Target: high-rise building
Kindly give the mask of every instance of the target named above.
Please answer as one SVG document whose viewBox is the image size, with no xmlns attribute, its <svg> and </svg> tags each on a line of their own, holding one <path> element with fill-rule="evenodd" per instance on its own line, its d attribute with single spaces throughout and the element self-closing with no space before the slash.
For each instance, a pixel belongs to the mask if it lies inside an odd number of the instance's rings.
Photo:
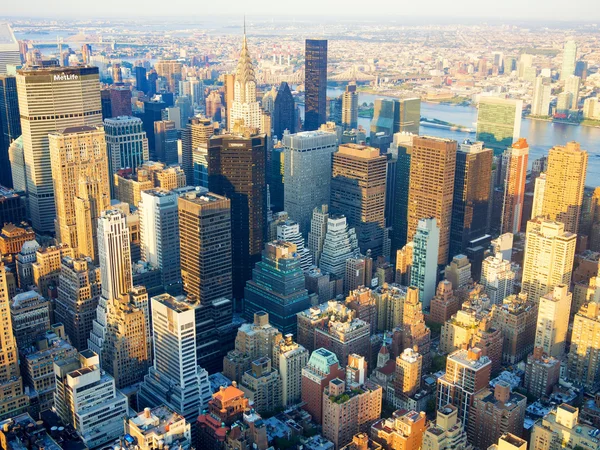
<svg viewBox="0 0 600 450">
<path fill-rule="evenodd" d="M 7 279 L 6 269 L 4 265 L 0 265 L 0 309 L 1 325 L 4 331 L 0 336 L 0 380 L 0 419 L 6 419 L 22 413 L 29 405 L 29 397 L 23 393 L 23 382 L 20 375 L 17 343 L 13 334 L 13 329 L 11 319 L 9 297 L 9 290 Z"/>
<path fill-rule="evenodd" d="M 463 424 L 468 424 L 470 419 L 470 414 L 475 395 L 487 388 L 490 379 L 491 367 L 491 360 L 486 356 L 482 356 L 480 348 L 474 348 L 467 350 L 458 350 L 450 354 L 447 359 L 446 366 L 446 372 L 442 377 L 438 378 L 437 389 L 437 396 L 436 405 L 438 410 L 450 403 L 458 409 L 458 417 Z"/>
<path fill-rule="evenodd" d="M 169 165 L 178 163 L 178 132 L 174 121 L 170 120 L 154 121 L 154 138 L 155 142 L 154 151 L 151 155 L 152 159 Z"/>
<path fill-rule="evenodd" d="M 472 281 L 472 275 L 471 270 L 472 266 L 467 256 L 463 254 L 457 254 L 452 259 L 449 265 L 446 266 L 444 274 L 446 280 L 450 281 L 452 283 L 452 287 L 456 289 L 461 289 L 467 287 Z"/>
<path fill-rule="evenodd" d="M 300 232 L 299 225 L 296 221 L 286 220 L 277 225 L 276 235 L 274 240 L 289 242 L 296 245 L 296 252 L 300 260 L 300 265 L 303 271 L 306 272 L 310 270 L 311 266 L 313 266 L 313 258 L 309 249 L 305 247 L 305 240 Z"/>
<path fill-rule="evenodd" d="M 329 209 L 327 204 L 324 204 L 313 209 L 309 233 L 308 234 L 308 247 L 312 255 L 314 264 L 320 267 L 320 260 L 323 249 L 325 238 L 327 231 L 327 227 L 329 216 Z"/>
<path fill-rule="evenodd" d="M 161 442 L 171 448 L 190 448 L 192 444 L 191 431 L 191 424 L 186 421 L 184 417 L 177 413 L 169 407 L 164 405 L 160 405 L 152 408 L 147 408 L 125 421 L 125 434 L 131 436 L 135 441 L 140 450 L 152 450 L 156 444 Z"/>
<path fill-rule="evenodd" d="M 252 279 L 246 283 L 244 298 L 244 314 L 248 320 L 257 312 L 266 311 L 269 315 L 271 323 L 284 334 L 295 334 L 297 322 L 296 315 L 310 306 L 310 300 L 304 283 L 304 276 L 299 257 L 296 253 L 296 245 L 289 242 L 275 241 L 266 244 L 262 257 L 262 261 L 258 262 L 253 270 Z"/>
<path fill-rule="evenodd" d="M 21 59 L 19 42 L 17 41 L 13 32 L 9 24 L 7 22 L 0 24 L 0 34 L 1 38 L 0 43 L 0 75 L 7 74 L 7 65 L 21 65 Z"/>
<path fill-rule="evenodd" d="M 421 385 L 422 367 L 422 356 L 416 351 L 411 348 L 406 348 L 400 355 L 396 357 L 394 387 L 394 395 L 400 399 L 413 396 L 419 390 Z"/>
<path fill-rule="evenodd" d="M 563 53 L 562 68 L 560 72 L 560 79 L 565 80 L 569 77 L 575 74 L 575 70 L 577 55 L 577 46 L 576 42 L 572 40 L 568 40 L 564 46 Z"/>
<path fill-rule="evenodd" d="M 100 447 L 113 441 L 123 435 L 123 419 L 128 413 L 128 398 L 116 388 L 115 381 L 110 375 L 100 368 L 100 357 L 91 350 L 83 350 L 74 358 L 54 362 L 54 370 L 56 379 L 55 408 L 63 423 L 72 425 L 88 448 Z"/>
<path fill-rule="evenodd" d="M 557 109 L 578 110 L 578 106 L 580 93 L 581 83 L 581 78 L 574 75 L 566 77 L 563 94 L 567 94 L 567 101 L 566 108 L 564 108 L 557 103 Z"/>
<path fill-rule="evenodd" d="M 273 126 L 273 135 L 279 139 L 282 140 L 285 131 L 288 130 L 290 134 L 294 134 L 296 131 L 296 110 L 294 98 L 287 82 L 282 82 L 277 93 L 274 103 L 274 109 L 272 114 Z"/>
<path fill-rule="evenodd" d="M 513 288 L 516 275 L 512 268 L 510 261 L 507 261 L 502 258 L 502 254 L 499 253 L 494 256 L 489 256 L 483 261 L 482 268 L 482 274 L 480 282 L 483 286 L 486 293 L 490 299 L 491 303 L 497 305 L 501 305 L 504 299 L 513 294 Z"/>
<path fill-rule="evenodd" d="M 152 321 L 154 348 L 154 362 L 140 387 L 138 394 L 139 408 L 151 407 L 156 405 L 165 404 L 180 415 L 184 416 L 189 423 L 195 424 L 199 414 L 207 407 L 211 394 L 208 372 L 197 364 L 196 310 L 199 305 L 188 302 L 184 297 L 175 298 L 166 293 L 152 298 Z"/>
<path fill-rule="evenodd" d="M 354 435 L 360 432 L 368 432 L 374 422 L 380 418 L 382 399 L 382 387 L 368 381 L 364 384 L 347 386 L 345 381 L 339 378 L 335 378 L 329 382 L 322 395 L 323 399 L 323 436 L 333 442 L 337 449 L 351 442 Z"/>
<path fill-rule="evenodd" d="M 392 230 L 391 247 L 392 255 L 407 244 L 408 220 L 408 210 L 410 183 L 411 161 L 413 135 L 398 134 L 394 134 L 394 140 L 392 145 L 396 146 L 395 183 L 388 183 L 388 194 L 391 198 L 390 200 L 394 203 L 393 208 L 386 208 L 386 215 L 389 215 L 388 209 L 393 209 L 391 221 Z M 390 184 L 393 184 L 394 190 L 390 191 Z"/>
<path fill-rule="evenodd" d="M 181 283 L 180 244 L 180 221 L 178 207 L 178 197 L 176 192 L 157 189 L 142 192 L 139 208 L 141 252 L 142 259 L 161 270 L 162 284 L 169 293 L 176 289 Z"/>
<path fill-rule="evenodd" d="M 109 91 L 110 95 L 111 113 L 111 117 L 128 116 L 132 116 L 132 94 L 130 88 L 127 86 L 112 86 Z"/>
<path fill-rule="evenodd" d="M 541 297 L 551 292 L 558 284 L 570 285 L 577 237 L 574 233 L 566 232 L 562 223 L 549 221 L 541 219 L 528 220 L 526 236 L 522 282 L 522 292 L 526 293 L 530 299 L 537 303 Z"/>
<path fill-rule="evenodd" d="M 438 253 L 440 238 L 440 231 L 437 220 L 434 218 L 420 220 L 415 234 L 413 238 L 413 257 L 410 280 L 412 285 L 417 287 L 419 291 L 419 299 L 422 303 L 425 310 L 429 310 L 431 300 L 434 296 L 437 282 L 437 264 L 439 260 Z"/>
<path fill-rule="evenodd" d="M 136 84 L 135 85 L 137 90 L 146 93 L 148 89 L 148 82 L 146 74 L 147 71 L 145 67 L 141 66 L 137 66 L 134 68 Z"/>
<path fill-rule="evenodd" d="M 174 60 L 160 60 L 155 63 L 155 68 L 157 75 L 166 79 L 166 86 L 169 93 L 175 93 L 178 86 L 178 82 L 181 78 L 182 67 L 182 63 Z"/>
<path fill-rule="evenodd" d="M 572 296 L 568 289 L 568 285 L 558 284 L 553 288 L 553 292 L 544 295 L 540 298 L 538 306 L 538 315 L 535 339 L 535 348 L 542 348 L 544 353 L 555 358 L 560 359 L 564 356 L 565 350 Z"/>
<path fill-rule="evenodd" d="M 407 240 L 412 241 L 415 235 L 420 220 L 426 218 L 436 218 L 439 231 L 438 265 L 446 264 L 449 258 L 450 232 L 456 161 L 457 142 L 452 140 L 426 136 L 414 138 L 411 156 L 409 189 L 408 224 Z"/>
<path fill-rule="evenodd" d="M 406 99 L 391 100 L 389 99 L 376 99 L 374 106 L 374 115 L 370 129 L 371 140 L 378 141 L 381 135 L 385 135 L 390 142 L 395 133 L 404 132 L 411 133 L 415 135 L 419 135 L 421 102 L 419 98 L 408 98 Z"/>
<path fill-rule="evenodd" d="M 346 87 L 345 91 L 342 96 L 342 126 L 346 129 L 356 129 L 358 125 L 358 94 L 356 84 L 355 82 L 350 82 Z"/>
<path fill-rule="evenodd" d="M 586 389 L 595 390 L 600 384 L 600 362 L 599 358 L 600 350 L 600 343 L 596 337 L 600 331 L 600 311 L 598 302 L 592 301 L 582 306 L 575 316 L 571 341 L 570 351 L 568 355 L 568 378 L 574 382 L 582 384 Z"/>
<path fill-rule="evenodd" d="M 507 296 L 502 303 L 497 303 L 492 306 L 491 320 L 493 328 L 500 330 L 503 338 L 502 362 L 508 364 L 515 364 L 524 359 L 533 349 L 537 319 L 537 309 L 533 300 L 529 300 L 525 294 Z"/>
<path fill-rule="evenodd" d="M 282 142 L 284 149 L 284 209 L 292 220 L 298 222 L 302 234 L 306 237 L 310 230 L 310 223 L 314 208 L 329 204 L 332 173 L 332 155 L 337 149 L 337 139 L 335 134 L 323 131 L 310 131 L 283 135 Z M 312 186 L 307 191 L 306 186 Z"/>
<path fill-rule="evenodd" d="M 542 173 L 535 179 L 534 194 L 531 215 L 531 220 L 542 216 L 543 205 L 547 178 L 546 173 Z"/>
<path fill-rule="evenodd" d="M 286 334 L 284 338 L 275 343 L 273 350 L 273 366 L 280 372 L 282 394 L 281 398 L 283 407 L 287 407 L 297 403 L 301 400 L 302 390 L 302 369 L 307 365 L 309 357 L 309 352 L 303 346 L 293 342 L 292 334 Z"/>
<path fill-rule="evenodd" d="M 438 283 L 435 297 L 431 300 L 430 307 L 429 321 L 439 324 L 444 325 L 451 317 L 457 313 L 460 308 L 460 300 L 458 296 L 452 288 L 452 283 L 446 279 Z"/>
<path fill-rule="evenodd" d="M 63 324 L 67 335 L 74 346 L 79 350 L 85 350 L 88 346 L 88 339 L 92 330 L 93 322 L 96 317 L 96 313 L 101 290 L 100 269 L 94 266 L 89 258 L 63 258 L 59 278 L 58 293 L 54 308 L 55 320 Z"/>
<path fill-rule="evenodd" d="M 594 449 L 598 449 L 597 429 L 580 421 L 579 418 L 579 409 L 566 403 L 562 403 L 541 419 L 536 422 L 532 428 L 529 443 L 529 450 L 558 450 L 563 448 L 563 443 L 573 448 L 577 447 Z"/>
<path fill-rule="evenodd" d="M 559 380 L 561 369 L 561 360 L 549 356 L 544 354 L 543 348 L 534 348 L 533 353 L 527 357 L 524 381 L 524 387 L 527 393 L 538 398 L 550 395 Z"/>
<path fill-rule="evenodd" d="M 503 155 L 502 167 L 505 168 L 506 176 L 504 182 L 504 195 L 502 211 L 501 228 L 501 233 L 518 233 L 520 230 L 523 211 L 528 158 L 529 152 L 529 146 L 527 142 L 524 138 L 520 138 L 519 140 L 507 148 Z"/>
<path fill-rule="evenodd" d="M 179 197 L 177 201 L 179 212 L 179 234 L 173 238 L 180 241 L 181 276 L 183 283 L 184 290 L 189 298 L 207 305 L 220 298 L 230 298 L 232 291 L 232 242 L 231 201 L 224 197 L 210 193 L 203 193 L 199 191 L 191 191 Z"/>
<path fill-rule="evenodd" d="M 358 240 L 354 228 L 349 228 L 346 221 L 346 217 L 342 215 L 330 215 L 327 220 L 327 229 L 324 240 L 321 254 L 319 262 L 319 268 L 324 272 L 342 279 L 344 278 L 346 263 L 347 258 L 358 257 L 360 253 L 358 246 Z"/>
<path fill-rule="evenodd" d="M 262 414 L 271 413 L 282 406 L 281 395 L 281 378 L 277 369 L 272 368 L 271 359 L 267 357 L 263 357 L 251 362 L 251 368 L 243 374 L 241 382 L 239 386 L 253 406 L 257 413 Z"/>
<path fill-rule="evenodd" d="M 340 367 L 338 358 L 334 353 L 324 348 L 319 348 L 311 353 L 307 366 L 302 369 L 302 396 L 303 408 L 310 413 L 313 420 L 317 423 L 322 423 L 323 414 L 323 402 L 324 398 L 323 391 L 333 379 L 345 379 L 345 371 Z"/>
<path fill-rule="evenodd" d="M 541 214 L 551 220 L 563 223 L 567 232 L 578 233 L 588 161 L 588 152 L 582 149 L 577 142 L 569 142 L 564 146 L 556 146 L 550 149 L 548 155 L 548 168 L 546 172 L 546 181 L 544 191 Z"/>
<path fill-rule="evenodd" d="M 44 335 L 51 325 L 51 305 L 50 301 L 41 296 L 36 292 L 32 290 L 19 293 L 12 298 L 10 308 L 11 322 L 13 335 L 18 349 L 21 353 L 36 343 L 39 338 Z"/>
<path fill-rule="evenodd" d="M 484 147 L 482 142 L 472 142 L 467 140 L 459 145 L 456 155 L 456 164 L 450 237 L 450 257 L 466 252 L 470 242 L 478 239 L 486 235 L 489 203 L 493 150 Z"/>
<path fill-rule="evenodd" d="M 20 117 L 17 91 L 16 76 L 0 75 L 0 185 L 5 187 L 12 188 L 13 184 L 11 166 L 9 159 L 9 149 L 12 143 L 22 134 L 21 129 Z"/>
<path fill-rule="evenodd" d="M 143 124 L 143 130 L 146 134 L 148 141 L 148 146 L 150 154 L 154 154 L 155 145 L 154 124 L 155 121 L 161 121 L 163 117 L 163 112 L 168 106 L 166 102 L 164 101 L 162 96 L 157 96 L 155 97 L 151 97 L 149 101 L 144 101 L 143 115 L 141 117 Z"/>
<path fill-rule="evenodd" d="M 327 84 L 327 40 L 313 39 L 306 39 L 305 47 L 305 113 L 304 130 L 309 131 L 317 130 L 322 124 L 326 123 L 326 110 L 327 96 L 326 92 Z"/>
<path fill-rule="evenodd" d="M 212 192 L 228 197 L 231 201 L 232 263 L 233 270 L 236 275 L 233 285 L 233 298 L 239 301 L 243 298 L 244 283 L 251 278 L 252 265 L 260 260 L 266 234 L 266 218 L 267 207 L 265 174 L 266 168 L 265 135 L 257 135 L 246 137 L 234 135 L 213 136 L 209 142 L 208 156 L 209 162 L 209 187 Z"/>
<path fill-rule="evenodd" d="M 548 79 L 542 76 L 539 76 L 535 78 L 533 97 L 531 107 L 531 116 L 549 116 L 550 112 L 550 99 L 552 88 L 550 83 L 545 81 Z"/>
<path fill-rule="evenodd" d="M 467 442 L 467 436 L 464 424 L 458 417 L 458 411 L 456 407 L 451 404 L 448 404 L 437 408 L 437 415 L 435 423 L 430 423 L 423 436 L 423 449 L 428 450 L 449 450 L 456 449 L 473 450 L 472 445 Z"/>
<path fill-rule="evenodd" d="M 142 121 L 138 117 L 123 116 L 104 120 L 104 127 L 107 149 L 109 165 L 110 178 L 111 186 L 113 182 L 112 176 L 120 170 L 128 168 L 135 172 L 143 163 L 149 159 L 149 148 L 148 139 Z"/>
<path fill-rule="evenodd" d="M 338 151 L 333 156 L 333 164 L 331 186 L 331 212 L 335 214 L 345 214 L 348 220 L 348 224 L 356 229 L 359 247 L 362 253 L 366 254 L 367 250 L 371 250 L 373 257 L 382 256 L 384 244 L 385 214 L 386 157 L 380 154 L 378 149 L 357 144 L 345 144 L 340 146 Z"/>
<path fill-rule="evenodd" d="M 522 435 L 527 403 L 527 399 L 524 395 L 511 391 L 510 385 L 504 381 L 499 381 L 495 386 L 493 392 L 489 389 L 485 389 L 475 395 L 469 420 L 468 429 L 469 441 L 478 448 L 485 449 L 497 442 L 500 437 L 506 433 L 511 433 L 518 436 Z"/>
<path fill-rule="evenodd" d="M 381 449 L 407 449 L 424 448 L 422 445 L 427 422 L 425 412 L 409 411 L 405 409 L 395 411 L 390 418 L 379 420 L 372 425 L 370 430 L 372 439 L 382 445 Z"/>
<path fill-rule="evenodd" d="M 483 141 L 485 147 L 493 149 L 496 156 L 510 146 L 520 137 L 521 131 L 521 123 L 523 104 L 522 100 L 518 100 L 493 97 L 481 97 L 478 105 L 477 128 L 476 140 Z"/>
<path fill-rule="evenodd" d="M 98 67 L 52 67 L 50 68 L 25 68 L 17 71 L 17 85 L 19 93 L 19 109 L 22 116 L 23 142 L 29 209 L 33 227 L 37 230 L 46 232 L 54 230 L 55 207 L 54 190 L 52 179 L 52 169 L 48 138 L 49 133 L 69 127 L 102 125 L 99 78 Z"/>
<path fill-rule="evenodd" d="M 81 126 L 48 133 L 56 211 L 55 226 L 57 240 L 77 250 L 78 255 L 88 256 L 94 260 L 98 260 L 96 231 L 99 215 L 110 206 L 110 194 L 108 166 L 104 131 L 99 127 Z"/>
<path fill-rule="evenodd" d="M 240 121 L 240 125 L 256 132 L 260 130 L 263 132 L 261 124 L 262 116 L 261 108 L 256 95 L 256 81 L 254 69 L 247 45 L 245 27 L 242 46 L 234 80 L 233 99 L 232 104 L 226 106 L 232 110 L 229 116 L 230 130 Z"/>
<path fill-rule="evenodd" d="M 207 159 L 208 141 L 215 131 L 214 125 L 210 119 L 196 116 L 189 119 L 182 133 L 182 167 L 185 173 L 188 184 L 196 186 L 208 187 L 208 163 Z"/>
<path fill-rule="evenodd" d="M 26 192 L 27 186 L 27 178 L 24 158 L 23 141 L 23 136 L 21 135 L 12 142 L 9 147 L 8 153 L 11 169 L 12 181 L 12 185 L 15 191 Z"/>
</svg>

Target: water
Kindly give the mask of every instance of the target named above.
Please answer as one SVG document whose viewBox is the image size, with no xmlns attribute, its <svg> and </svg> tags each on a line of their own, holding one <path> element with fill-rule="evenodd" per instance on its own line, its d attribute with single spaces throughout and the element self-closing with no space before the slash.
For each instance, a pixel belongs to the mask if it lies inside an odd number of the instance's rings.
<svg viewBox="0 0 600 450">
<path fill-rule="evenodd" d="M 600 186 L 600 128 L 586 127 L 523 119 L 521 126 L 521 136 L 526 138 L 530 147 L 529 163 L 538 158 L 547 154 L 548 150 L 555 145 L 562 145 L 570 141 L 577 141 L 589 154 L 586 186 Z M 472 128 L 477 120 L 477 108 L 472 106 L 461 106 L 427 103 L 421 103 L 421 116 L 429 118 L 433 118 Z M 463 132 L 420 126 L 420 134 L 449 138 L 459 141 L 469 138 L 473 139 L 476 135 Z M 373 103 L 376 98 L 394 98 L 390 97 L 363 93 L 359 93 L 359 104 L 365 103 Z M 334 97 L 342 94 L 343 89 L 337 88 L 328 88 L 328 96 Z M 359 118 L 359 122 L 367 131 L 370 127 L 370 118 Z"/>
</svg>

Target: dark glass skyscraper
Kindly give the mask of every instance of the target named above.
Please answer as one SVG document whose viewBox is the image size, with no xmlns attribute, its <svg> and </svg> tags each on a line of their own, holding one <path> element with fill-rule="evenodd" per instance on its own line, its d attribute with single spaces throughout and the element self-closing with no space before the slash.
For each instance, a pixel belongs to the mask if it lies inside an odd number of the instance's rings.
<svg viewBox="0 0 600 450">
<path fill-rule="evenodd" d="M 392 255 L 392 259 L 395 258 L 395 254 L 397 250 L 403 248 L 407 242 L 408 216 L 408 207 L 411 160 L 411 146 L 405 145 L 398 145 L 397 160 L 395 167 L 395 171 L 394 208 L 394 212 L 392 220 L 392 235 L 391 239 Z"/>
<path fill-rule="evenodd" d="M 326 93 L 327 85 L 327 40 L 311 39 L 307 39 L 305 45 L 305 115 L 304 130 L 308 131 L 317 130 L 320 126 L 326 122 L 326 107 L 327 97 Z"/>
<path fill-rule="evenodd" d="M 297 324 L 296 314 L 310 307 L 308 292 L 305 288 L 304 274 L 301 265 L 300 258 L 296 252 L 296 245 L 289 242 L 275 241 L 266 244 L 262 257 L 262 261 L 258 262 L 253 270 L 252 279 L 246 283 L 244 299 L 244 315 L 248 321 L 254 317 L 254 313 L 265 310 L 269 315 L 269 322 L 284 334 L 296 334 Z"/>
<path fill-rule="evenodd" d="M 460 144 L 456 156 L 456 164 L 450 237 L 450 257 L 460 254 L 465 254 L 470 242 L 486 235 L 488 209 L 490 189 L 489 189 L 491 174 L 493 153 L 491 149 L 483 148 L 483 142 L 472 142 L 468 140 Z"/>
<path fill-rule="evenodd" d="M 11 168 L 8 153 L 8 149 L 13 140 L 17 139 L 21 134 L 21 127 L 18 102 L 16 80 L 15 76 L 0 76 L 0 175 L 0 185 L 13 188 Z"/>
<path fill-rule="evenodd" d="M 208 148 L 208 178 L 210 191 L 231 199 L 232 235 L 232 264 L 234 277 L 233 288 L 233 296 L 238 302 L 243 298 L 245 282 L 251 278 L 253 265 L 260 260 L 265 238 L 267 209 L 266 192 L 266 160 L 265 135 L 244 136 L 231 134 L 210 137 Z"/>
<path fill-rule="evenodd" d="M 155 149 L 155 135 L 154 122 L 162 120 L 162 112 L 167 106 L 165 102 L 161 101 L 144 101 L 144 112 L 142 116 L 143 127 L 148 139 L 148 146 L 151 155 L 154 155 Z"/>
<path fill-rule="evenodd" d="M 148 89 L 148 85 L 146 75 L 146 68 L 145 68 L 141 66 L 136 66 L 135 68 L 135 72 L 136 86 L 137 90 L 146 93 Z"/>
<path fill-rule="evenodd" d="M 274 109 L 272 119 L 274 136 L 275 135 L 280 141 L 286 128 L 292 134 L 296 132 L 295 127 L 295 103 L 291 91 L 287 82 L 282 82 L 278 91 L 274 104 Z"/>
</svg>

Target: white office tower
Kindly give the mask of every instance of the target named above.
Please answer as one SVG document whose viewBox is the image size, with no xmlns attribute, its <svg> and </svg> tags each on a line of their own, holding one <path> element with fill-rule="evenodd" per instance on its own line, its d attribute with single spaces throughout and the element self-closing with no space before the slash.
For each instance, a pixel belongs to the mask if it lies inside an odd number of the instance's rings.
<svg viewBox="0 0 600 450">
<path fill-rule="evenodd" d="M 419 219 L 416 232 L 413 241 L 413 261 L 411 271 L 411 284 L 415 286 L 419 289 L 419 300 L 422 304 L 424 310 L 429 310 L 429 306 L 432 298 L 434 297 L 437 283 L 437 268 L 440 232 L 439 227 L 435 218 Z"/>
<path fill-rule="evenodd" d="M 332 155 L 337 149 L 337 139 L 336 134 L 323 131 L 310 131 L 294 134 L 284 134 L 282 142 L 284 147 L 284 210 L 288 212 L 290 218 L 299 223 L 301 232 L 306 239 L 310 229 L 310 223 L 314 208 L 329 204 L 330 194 L 330 185 L 332 174 Z"/>
<path fill-rule="evenodd" d="M 559 360 L 564 356 L 572 298 L 572 294 L 568 290 L 568 285 L 561 284 L 554 287 L 553 291 L 541 297 L 539 301 L 538 310 L 538 315 L 535 340 L 535 348 L 542 348 L 544 353 Z"/>
<path fill-rule="evenodd" d="M 536 116 L 549 116 L 551 90 L 551 86 L 549 82 L 545 82 L 545 77 L 541 76 L 537 76 L 535 81 L 534 86 L 533 98 L 531 106 L 531 115 Z"/>
<path fill-rule="evenodd" d="M 141 254 L 143 260 L 161 269 L 163 285 L 167 291 L 181 283 L 181 279 L 178 202 L 178 196 L 175 192 L 158 189 L 142 191 L 139 206 L 140 228 Z"/>
<path fill-rule="evenodd" d="M 104 126 L 109 164 L 110 184 L 113 185 L 113 175 L 121 169 L 129 168 L 136 172 L 138 168 L 145 162 L 149 160 L 149 151 L 147 135 L 143 128 L 143 124 L 140 118 L 129 116 L 119 116 L 119 117 L 104 119 Z"/>
<path fill-rule="evenodd" d="M 287 220 L 277 226 L 277 240 L 288 242 L 290 242 L 296 245 L 296 252 L 300 258 L 300 264 L 303 271 L 308 271 L 313 264 L 313 258 L 309 249 L 305 247 L 305 242 L 300 231 L 298 222 Z"/>
<path fill-rule="evenodd" d="M 578 110 L 578 103 L 580 91 L 581 82 L 581 78 L 575 75 L 571 75 L 565 79 L 564 93 L 571 94 L 570 100 L 571 100 L 570 106 L 567 108 L 573 110 Z"/>
<path fill-rule="evenodd" d="M 541 173 L 540 176 L 535 179 L 534 195 L 532 209 L 531 218 L 534 219 L 538 217 L 542 216 L 544 198 L 546 187 L 546 180 L 547 178 L 546 173 Z"/>
<path fill-rule="evenodd" d="M 254 69 L 247 45 L 246 33 L 244 32 L 242 48 L 235 75 L 234 90 L 234 98 L 231 107 L 229 130 L 232 130 L 237 121 L 241 121 L 244 127 L 259 130 L 265 133 L 265 130 L 261 130 L 262 114 L 261 108 L 256 96 L 256 81 Z"/>
<path fill-rule="evenodd" d="M 21 135 L 10 144 L 8 151 L 12 174 L 13 187 L 15 191 L 26 192 L 27 187 L 26 180 L 26 173 L 23 146 L 23 137 Z"/>
<path fill-rule="evenodd" d="M 139 409 L 165 404 L 191 422 L 193 435 L 198 416 L 207 406 L 212 394 L 207 371 L 196 364 L 197 359 L 196 348 L 196 309 L 200 304 L 187 303 L 185 296 L 173 297 L 168 294 L 162 294 L 151 299 L 154 351 L 154 362 L 140 386 L 138 394 L 138 403 Z"/>
<path fill-rule="evenodd" d="M 7 65 L 21 65 L 21 58 L 19 48 L 19 44 L 15 37 L 13 32 L 8 23 L 0 23 L 0 75 L 7 74 Z"/>
<path fill-rule="evenodd" d="M 99 71 L 97 67 L 54 67 L 38 68 L 30 67 L 19 69 L 16 77 L 21 120 L 29 212 L 33 228 L 41 232 L 54 232 L 54 219 L 56 215 L 51 161 L 48 134 L 62 129 L 83 126 L 97 127 L 102 125 L 102 112 L 100 94 Z"/>
<path fill-rule="evenodd" d="M 328 205 L 324 204 L 319 207 L 314 208 L 312 215 L 311 226 L 310 232 L 308 234 L 308 247 L 312 254 L 314 265 L 319 266 L 324 243 L 329 215 L 328 209 Z"/>
<path fill-rule="evenodd" d="M 343 279 L 345 274 L 346 260 L 350 258 L 356 258 L 360 256 L 360 251 L 358 247 L 358 242 L 355 229 L 348 227 L 346 217 L 342 215 L 331 215 L 328 219 L 327 228 L 320 260 L 319 267 L 323 272 L 331 274 Z"/>
<path fill-rule="evenodd" d="M 574 75 L 576 66 L 577 50 L 577 45 L 574 40 L 570 40 L 565 43 L 563 53 L 562 69 L 560 75 L 560 80 L 566 80 L 569 76 Z"/>
<path fill-rule="evenodd" d="M 504 260 L 501 253 L 498 253 L 494 256 L 490 256 L 485 259 L 482 264 L 482 273 L 480 282 L 491 301 L 491 304 L 502 305 L 505 298 L 513 294 L 513 287 L 515 279 L 515 274 L 511 267 L 510 261 Z"/>
<path fill-rule="evenodd" d="M 123 435 L 123 419 L 128 413 L 128 404 L 127 397 L 115 388 L 115 380 L 99 367 L 99 356 L 90 350 L 84 350 L 76 357 L 65 360 L 59 360 L 54 363 L 54 369 L 56 381 L 56 390 L 54 396 L 56 410 L 62 421 L 73 426 L 87 448 L 94 448 L 111 443 Z"/>
</svg>

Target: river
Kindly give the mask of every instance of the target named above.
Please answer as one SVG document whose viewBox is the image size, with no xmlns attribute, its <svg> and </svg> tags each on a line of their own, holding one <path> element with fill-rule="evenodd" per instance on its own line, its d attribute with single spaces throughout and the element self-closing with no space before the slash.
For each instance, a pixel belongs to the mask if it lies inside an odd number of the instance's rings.
<svg viewBox="0 0 600 450">
<path fill-rule="evenodd" d="M 570 141 L 577 141 L 589 154 L 586 186 L 600 186 L 600 128 L 586 127 L 523 119 L 521 126 L 521 136 L 526 138 L 530 147 L 529 163 L 538 158 L 547 154 L 548 150 L 555 145 L 562 145 Z M 472 106 L 462 106 L 428 103 L 421 103 L 421 117 L 433 118 L 457 124 L 474 129 L 477 118 L 477 108 Z M 474 138 L 476 134 L 420 126 L 420 134 L 436 136 L 454 139 L 460 142 L 467 138 Z M 394 98 L 371 94 L 359 93 L 359 104 L 374 102 L 376 98 Z M 338 96 L 343 93 L 343 89 L 335 88 L 328 88 L 327 93 L 330 97 Z M 370 127 L 370 118 L 359 118 L 359 122 L 367 131 Z"/>
</svg>

